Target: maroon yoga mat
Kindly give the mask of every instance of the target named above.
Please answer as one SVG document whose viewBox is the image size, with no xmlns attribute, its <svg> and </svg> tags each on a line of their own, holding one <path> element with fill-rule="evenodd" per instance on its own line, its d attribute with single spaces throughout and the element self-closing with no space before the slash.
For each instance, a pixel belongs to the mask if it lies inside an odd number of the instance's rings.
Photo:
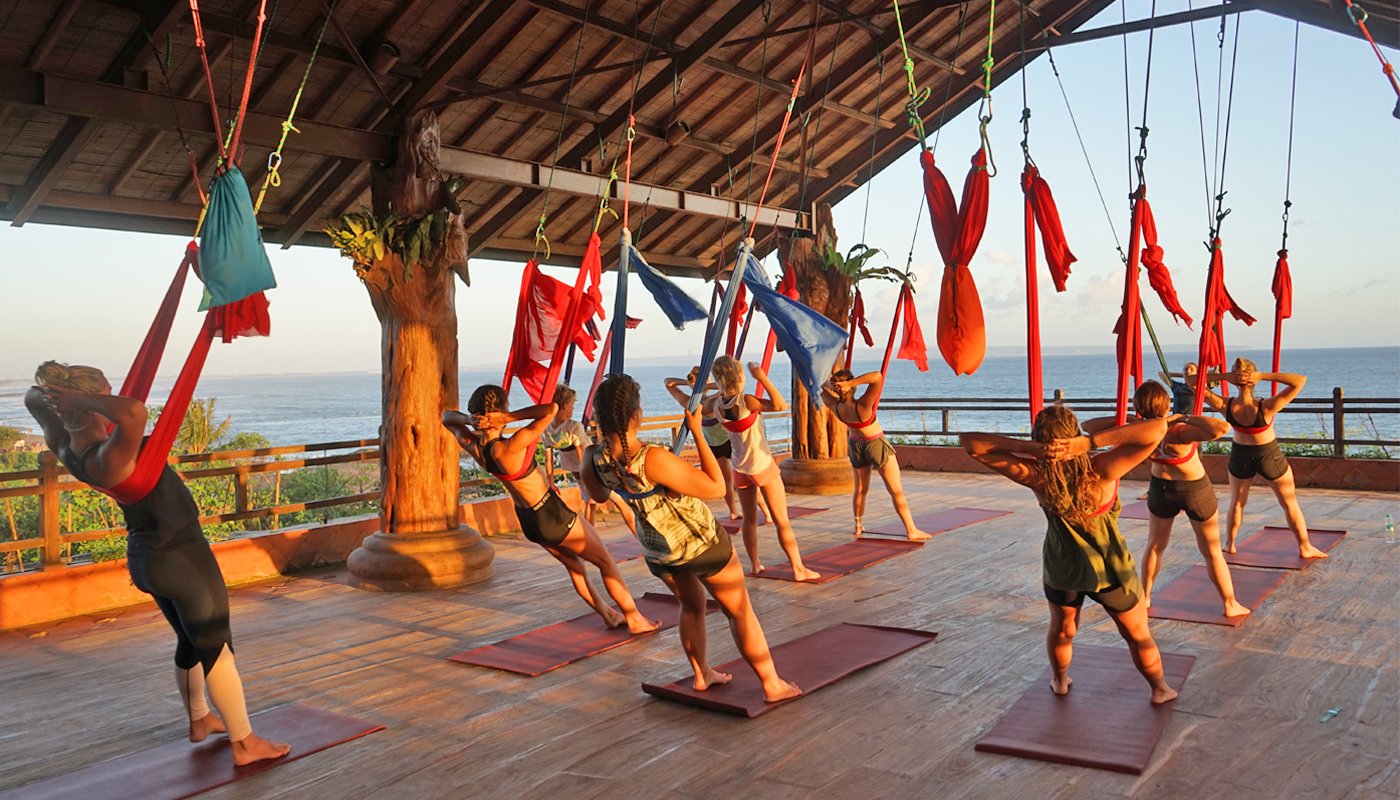
<svg viewBox="0 0 1400 800">
<path fill-rule="evenodd" d="M 1049 688 L 1051 673 L 1048 667 L 976 746 L 975 750 L 1140 775 L 1147 765 L 1172 712 L 1172 702 L 1155 707 L 1149 702 L 1149 686 L 1134 666 L 1126 649 L 1077 645 L 1069 672 L 1074 684 L 1066 696 L 1056 696 Z M 1195 656 L 1162 652 L 1163 666 L 1168 684 L 1180 692 L 1195 661 Z"/>
<path fill-rule="evenodd" d="M 1220 596 L 1211 582 L 1205 565 L 1194 565 L 1167 586 L 1159 585 L 1154 589 L 1149 617 L 1238 627 L 1253 615 L 1225 617 Z M 1266 597 L 1283 582 L 1288 573 L 1268 570 L 1232 569 L 1230 573 L 1238 602 L 1256 612 Z"/>
<path fill-rule="evenodd" d="M 626 538 L 604 542 L 615 563 L 620 563 L 640 557 L 643 555 L 639 542 L 630 535 Z"/>
<path fill-rule="evenodd" d="M 826 508 L 821 508 L 793 505 L 788 507 L 789 521 L 830 510 Z M 721 527 L 732 535 L 738 534 L 742 526 L 742 520 L 730 520 L 726 514 L 716 516 Z M 765 513 L 760 509 L 759 526 L 768 525 L 770 521 Z"/>
<path fill-rule="evenodd" d="M 615 648 L 647 634 L 632 637 L 625 626 L 614 629 L 606 628 L 596 613 L 589 613 L 582 616 L 448 657 L 449 661 L 493 668 L 534 677 L 576 661 Z M 679 604 L 671 594 L 648 593 L 635 599 L 639 609 L 646 617 L 662 622 L 658 632 L 676 626 L 679 616 Z M 719 607 L 710 602 L 711 612 Z"/>
<path fill-rule="evenodd" d="M 664 685 L 645 683 L 641 686 L 647 694 L 726 713 L 752 718 L 784 704 L 808 695 L 857 671 L 933 641 L 937 633 L 923 630 L 845 623 L 841 623 L 773 647 L 771 653 L 779 674 L 803 690 L 803 694 L 789 700 L 771 704 L 764 701 L 761 684 L 748 664 L 740 659 L 717 665 L 715 669 L 732 675 L 733 679 L 729 684 L 715 685 L 702 692 L 693 688 L 693 676 L 684 677 Z"/>
<path fill-rule="evenodd" d="M 1297 541 L 1289 528 L 1278 526 L 1266 526 L 1260 531 L 1237 544 L 1237 552 L 1233 554 L 1225 553 L 1226 562 L 1232 565 L 1279 569 L 1298 570 L 1305 569 L 1319 559 L 1303 559 L 1298 554 Z M 1313 546 L 1325 552 L 1329 551 L 1338 544 L 1347 532 L 1343 530 L 1333 530 L 1309 528 L 1309 539 Z"/>
<path fill-rule="evenodd" d="M 1120 513 L 1120 518 L 1126 519 L 1147 520 L 1151 517 L 1150 511 L 1148 509 L 1146 500 L 1138 500 L 1123 507 Z"/>
<path fill-rule="evenodd" d="M 922 542 L 916 541 L 865 538 L 804 555 L 803 562 L 806 567 L 820 573 L 821 577 L 807 583 L 824 583 L 918 548 L 922 546 Z M 781 580 L 795 581 L 791 565 L 785 561 L 765 568 L 757 577 Z"/>
<path fill-rule="evenodd" d="M 67 774 L 0 793 L 2 800 L 57 800 L 77 797 L 86 800 L 181 800 L 383 729 L 381 725 L 295 703 L 252 715 L 255 730 L 262 737 L 291 744 L 291 753 L 282 759 L 262 761 L 234 768 L 227 738 L 218 734 L 199 744 L 177 741 L 91 765 Z"/>
<path fill-rule="evenodd" d="M 929 534 L 936 534 L 1008 515 L 1013 512 L 1008 511 L 958 507 L 936 512 L 919 513 L 915 515 L 915 522 L 919 529 Z M 902 523 L 896 520 L 864 531 L 864 535 L 895 537 L 899 539 L 905 539 L 906 534 Z"/>
</svg>

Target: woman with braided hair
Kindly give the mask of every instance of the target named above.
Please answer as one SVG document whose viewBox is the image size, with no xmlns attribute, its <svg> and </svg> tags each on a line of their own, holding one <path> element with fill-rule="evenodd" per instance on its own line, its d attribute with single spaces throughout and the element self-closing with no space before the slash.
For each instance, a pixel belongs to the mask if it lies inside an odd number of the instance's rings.
<svg viewBox="0 0 1400 800">
<path fill-rule="evenodd" d="M 1043 547 L 1042 581 L 1051 616 L 1046 645 L 1052 672 L 1051 690 L 1058 695 L 1068 694 L 1072 682 L 1068 674 L 1079 617 L 1086 596 L 1104 607 L 1127 643 L 1133 661 L 1151 687 L 1151 703 L 1166 703 L 1179 695 L 1165 681 L 1160 654 L 1148 628 L 1148 617 L 1133 559 L 1116 523 L 1122 506 L 1118 498 L 1118 480 L 1152 453 L 1167 431 L 1164 419 L 1143 420 L 1082 435 L 1075 414 L 1063 405 L 1046 406 L 1034 420 L 1030 441 L 982 433 L 963 433 L 960 443 L 975 460 L 1033 491 L 1049 523 Z M 1112 448 L 1089 457 L 1088 452 L 1101 444 Z"/>
<path fill-rule="evenodd" d="M 178 638 L 175 656 L 177 685 L 188 716 L 190 742 L 199 742 L 216 733 L 228 733 L 235 766 L 286 756 L 290 749 L 287 744 L 269 741 L 253 733 L 241 682 L 234 660 L 227 589 L 221 571 L 201 528 L 198 506 L 180 476 L 166 465 L 153 489 L 136 503 L 119 503 L 127 530 L 127 565 L 134 586 L 152 596 Z M 49 361 L 39 366 L 34 385 L 25 396 L 26 406 L 41 427 L 47 445 L 74 477 L 101 492 L 130 477 L 143 444 L 147 413 L 143 402 L 115 395 L 100 369 Z M 218 714 L 210 712 L 206 691 Z"/>
<path fill-rule="evenodd" d="M 509 411 L 504 388 L 490 384 L 477 387 L 468 401 L 468 414 L 449 410 L 442 414 L 442 422 L 472 458 L 501 482 L 511 499 L 525 539 L 538 544 L 566 567 L 576 592 L 603 620 L 610 629 L 626 625 L 633 635 L 655 631 L 660 624 L 641 615 L 612 557 L 592 526 L 569 507 L 535 463 L 535 454 L 541 436 L 558 411 L 553 402 Z M 622 613 L 609 606 L 597 593 L 586 572 L 585 562 L 593 564 L 602 574 L 604 585 Z M 505 425 L 528 420 L 529 424 L 505 436 Z"/>
<path fill-rule="evenodd" d="M 760 491 L 768 508 L 782 548 L 790 561 L 795 581 L 811 581 L 820 577 L 820 573 L 805 567 L 788 515 L 785 489 L 778 466 L 771 454 L 761 419 L 763 413 L 786 410 L 786 401 L 759 364 L 750 362 L 748 369 L 769 395 L 762 399 L 744 392 L 745 380 L 742 365 L 733 357 L 721 356 L 714 361 L 713 374 L 720 391 L 702 401 L 706 417 L 718 419 L 729 435 L 737 489 L 743 509 L 742 536 L 751 567 L 750 574 L 757 575 L 764 569 L 759 557 L 757 504 Z"/>
<path fill-rule="evenodd" d="M 732 460 L 732 449 L 728 434 L 717 419 L 705 418 L 703 422 L 704 438 L 716 457 L 725 481 L 726 490 L 724 498 L 731 520 L 738 520 L 743 518 L 742 508 L 735 487 Z M 682 408 L 687 408 L 695 389 L 694 385 L 700 370 L 698 365 L 692 368 L 685 378 L 668 377 L 664 381 L 665 388 Z M 706 384 L 704 391 L 708 394 L 716 388 L 713 382 Z"/>
<path fill-rule="evenodd" d="M 639 386 L 630 376 L 616 373 L 603 380 L 596 393 L 597 422 L 604 441 L 587 449 L 582 477 L 594 497 L 605 499 L 615 491 L 632 506 L 637 518 L 637 536 L 649 570 L 666 584 L 681 604 L 679 629 L 682 645 L 695 675 L 693 687 L 700 691 L 731 681 L 732 675 L 714 670 L 707 660 L 706 622 L 706 591 L 720 604 L 739 652 L 760 679 L 766 702 L 776 702 L 797 696 L 801 689 L 778 676 L 763 632 L 750 600 L 739 563 L 728 536 L 723 534 L 705 501 L 722 498 L 725 486 L 719 466 L 704 437 L 699 414 L 688 413 L 684 421 L 695 439 L 701 467 L 696 469 L 665 448 L 642 442 L 637 436 L 642 417 Z"/>
</svg>

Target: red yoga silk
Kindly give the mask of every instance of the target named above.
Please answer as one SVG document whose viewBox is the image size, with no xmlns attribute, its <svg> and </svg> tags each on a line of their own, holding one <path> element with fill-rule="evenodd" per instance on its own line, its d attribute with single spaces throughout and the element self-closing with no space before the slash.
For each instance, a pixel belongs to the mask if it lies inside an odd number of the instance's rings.
<svg viewBox="0 0 1400 800">
<path fill-rule="evenodd" d="M 502 385 L 509 394 L 512 381 L 518 379 L 531 398 L 539 403 L 551 399 L 565 360 L 564 355 L 572 342 L 589 361 L 595 360 L 596 343 L 585 329 L 585 322 L 602 313 L 594 292 L 586 289 L 590 281 L 595 290 L 601 276 L 600 240 L 595 232 L 591 237 L 573 287 L 540 272 L 537 261 L 529 260 L 523 272 L 512 341 Z"/>
<path fill-rule="evenodd" d="M 941 284 L 937 331 L 937 340 L 941 354 L 956 374 L 972 374 L 980 365 L 985 355 L 985 325 L 979 296 L 968 266 L 985 230 L 989 195 L 986 153 L 980 148 L 972 158 L 972 166 L 965 180 L 961 202 L 955 205 L 948 180 L 936 166 L 932 153 L 926 150 L 921 153 L 920 159 L 924 175 L 924 189 L 936 241 L 945 263 Z"/>
<path fill-rule="evenodd" d="M 1212 366 L 1224 372 L 1226 355 L 1223 333 L 1223 319 L 1226 312 L 1247 325 L 1253 325 L 1256 320 L 1237 305 L 1225 287 L 1222 242 L 1217 236 L 1212 243 L 1212 252 L 1207 281 L 1204 312 L 1198 350 L 1198 372 L 1204 376 Z M 1193 413 L 1200 415 L 1204 404 L 1205 381 L 1200 381 L 1197 386 Z"/>
<path fill-rule="evenodd" d="M 125 480 L 111 487 L 94 487 L 124 504 L 133 504 L 145 498 L 158 482 L 191 401 L 214 337 L 220 337 L 226 343 L 240 336 L 270 335 L 268 303 L 263 293 L 259 292 L 234 303 L 210 309 L 157 421 L 138 454 L 133 471 Z M 198 269 L 198 245 L 191 241 L 153 322 L 123 383 L 119 395 L 146 402 L 166 347 L 188 271 Z"/>
<path fill-rule="evenodd" d="M 903 288 L 900 301 L 903 313 L 903 336 L 896 356 L 901 359 L 913 361 L 919 371 L 924 372 L 929 369 L 926 344 L 917 313 L 912 289 L 906 284 Z M 888 370 L 889 358 L 888 349 L 882 368 L 882 373 Z"/>
<path fill-rule="evenodd" d="M 1272 363 L 1272 372 L 1280 372 L 1281 335 L 1282 320 L 1292 317 L 1292 284 L 1287 249 L 1282 249 L 1277 252 L 1278 257 L 1272 283 L 1272 290 L 1276 301 Z M 1276 394 L 1277 390 L 1276 382 L 1273 389 Z"/>
<path fill-rule="evenodd" d="M 1068 247 L 1056 204 L 1047 182 L 1040 176 L 1035 166 L 1027 162 L 1024 168 L 1021 181 L 1025 200 L 1025 215 L 1024 236 L 1027 278 L 1027 329 L 1028 381 L 1030 414 L 1032 423 L 1043 406 L 1043 390 L 1037 280 L 1035 275 L 1036 259 L 1035 228 L 1039 227 L 1046 255 L 1046 260 L 1057 292 L 1065 291 L 1071 264 L 1077 260 Z"/>
<path fill-rule="evenodd" d="M 868 327 L 864 301 L 862 294 L 857 287 L 854 294 L 850 316 L 848 342 L 844 362 L 844 367 L 849 370 L 852 364 L 856 333 L 860 332 L 867 347 L 873 347 L 874 341 Z"/>
</svg>

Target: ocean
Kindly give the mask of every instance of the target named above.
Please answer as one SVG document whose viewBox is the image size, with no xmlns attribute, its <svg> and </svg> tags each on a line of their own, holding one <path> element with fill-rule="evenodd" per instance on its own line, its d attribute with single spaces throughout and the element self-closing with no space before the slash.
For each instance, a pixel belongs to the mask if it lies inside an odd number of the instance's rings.
<svg viewBox="0 0 1400 800">
<path fill-rule="evenodd" d="M 216 399 L 218 415 L 231 417 L 233 432 L 257 431 L 277 446 L 377 437 L 380 420 L 380 381 L 378 373 L 205 376 L 195 396 Z M 1289 349 L 1282 368 L 1309 376 L 1303 397 L 1330 398 L 1334 387 L 1343 387 L 1348 397 L 1400 397 L 1400 347 Z M 930 370 L 921 374 L 911 362 L 895 361 L 890 371 L 884 396 L 931 398 L 1025 398 L 1027 382 L 1024 356 L 990 355 L 975 375 L 952 377 L 930 341 Z M 1077 354 L 1051 354 L 1043 357 L 1043 382 L 1047 396 L 1062 388 L 1071 406 L 1074 398 L 1106 398 L 1114 393 L 1116 366 L 1111 352 Z M 649 415 L 671 414 L 679 410 L 661 385 L 664 377 L 683 375 L 691 365 L 682 359 L 668 366 L 649 359 L 628 369 L 642 386 L 644 412 Z M 958 430 L 1024 431 L 1028 427 L 1025 412 L 963 413 L 952 421 Z M 1348 423 L 1353 438 L 1400 439 L 1400 414 L 1353 414 Z M 21 401 L 27 384 L 0 381 L 0 424 L 37 432 Z M 1326 422 L 1312 414 L 1283 415 L 1278 424 L 1283 436 L 1321 436 Z M 463 404 L 477 384 L 500 381 L 501 370 L 462 370 L 459 382 Z M 885 427 L 920 428 L 912 412 L 880 412 Z M 774 359 L 772 378 L 781 391 L 789 388 L 789 369 L 780 353 Z M 881 350 L 863 350 L 853 367 L 857 370 L 877 368 Z M 582 361 L 572 383 L 585 396 L 593 366 Z M 1267 351 L 1231 351 L 1231 357 L 1243 355 L 1266 367 L 1270 359 Z M 157 380 L 151 401 L 158 404 L 170 388 L 172 377 Z M 1185 350 L 1167 353 L 1175 370 L 1195 355 Z M 770 421 L 768 435 L 779 438 L 787 436 L 785 421 Z M 1155 372 L 1158 366 L 1151 351 L 1145 353 L 1145 368 Z M 513 400 L 524 403 L 523 394 L 517 388 Z"/>
</svg>

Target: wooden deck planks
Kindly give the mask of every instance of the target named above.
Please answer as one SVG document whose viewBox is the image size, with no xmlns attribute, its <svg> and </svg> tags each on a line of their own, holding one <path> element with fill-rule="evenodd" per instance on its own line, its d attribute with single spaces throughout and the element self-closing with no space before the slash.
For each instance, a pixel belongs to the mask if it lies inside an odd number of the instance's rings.
<svg viewBox="0 0 1400 800">
<path fill-rule="evenodd" d="M 1178 797 L 1226 792 L 1243 799 L 1393 797 L 1400 793 L 1400 609 L 1395 601 L 1400 548 L 1386 546 L 1375 522 L 1398 507 L 1394 495 L 1302 490 L 1303 508 L 1313 526 L 1352 530 L 1330 559 L 1290 578 L 1241 630 L 1156 620 L 1151 627 L 1161 647 L 1198 656 L 1195 669 L 1147 772 L 1141 778 L 974 753 L 971 746 L 1044 668 L 1045 609 L 1038 578 L 1043 519 L 1029 493 L 994 477 L 909 473 L 905 483 L 915 507 L 1004 507 L 1016 514 L 940 535 L 915 553 L 820 587 L 750 580 L 751 595 L 771 641 L 784 641 L 840 620 L 938 630 L 938 641 L 851 677 L 779 713 L 744 722 L 648 699 L 640 681 L 685 671 L 678 635 L 673 630 L 530 680 L 443 662 L 446 654 L 584 612 L 557 563 L 536 546 L 497 547 L 496 577 L 480 587 L 409 595 L 369 593 L 344 586 L 342 571 L 324 570 L 233 591 L 233 622 L 241 671 L 254 711 L 297 700 L 388 725 L 387 730 L 208 793 L 207 798 L 387 797 L 598 798 L 783 798 Z M 154 608 L 146 607 L 0 636 L 6 672 L 0 698 L 6 716 L 0 789 L 22 785 L 68 768 L 159 744 L 178 734 L 181 710 L 171 682 L 172 637 Z M 793 503 L 833 506 L 834 511 L 793 521 L 804 552 L 849 541 L 849 510 L 838 500 L 794 497 Z M 1187 526 L 1178 523 L 1161 581 L 1201 561 Z M 1122 646 L 1106 614 L 1087 606 L 1078 642 Z M 1268 495 L 1255 495 L 1242 530 L 1279 522 L 1281 513 Z M 738 656 L 723 622 L 716 616 L 708 626 L 712 662 Z M 662 589 L 638 559 L 619 565 L 634 594 Z M 886 496 L 872 491 L 867 524 L 895 520 Z M 1123 530 L 1136 556 L 1146 543 L 1146 524 L 1126 521 Z M 760 532 L 765 559 L 781 558 L 776 541 Z M 1125 499 L 1141 493 L 1141 484 L 1124 483 Z M 626 533 L 610 518 L 604 537 Z"/>
</svg>

